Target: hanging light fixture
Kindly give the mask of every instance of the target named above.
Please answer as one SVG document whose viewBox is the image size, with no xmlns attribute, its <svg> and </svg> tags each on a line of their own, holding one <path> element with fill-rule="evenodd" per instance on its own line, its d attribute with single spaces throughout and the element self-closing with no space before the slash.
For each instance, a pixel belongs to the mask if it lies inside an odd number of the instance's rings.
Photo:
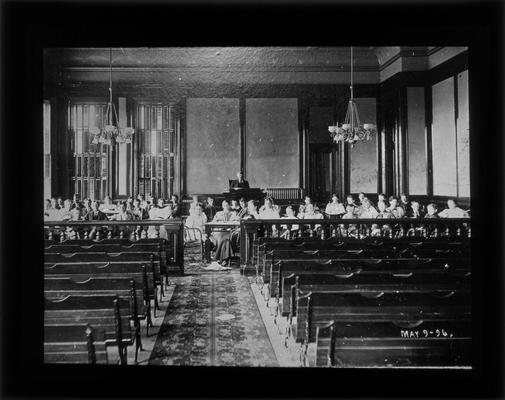
<svg viewBox="0 0 505 400">
<path fill-rule="evenodd" d="M 375 125 L 368 123 L 361 125 L 357 105 L 354 100 L 353 93 L 353 49 L 352 45 L 350 49 L 351 59 L 351 70 L 350 93 L 350 98 L 345 119 L 343 124 L 334 126 L 329 126 L 328 128 L 330 135 L 336 143 L 343 142 L 349 142 L 352 148 L 357 141 L 372 140 L 372 135 L 377 133 Z"/>
<path fill-rule="evenodd" d="M 108 145 L 112 145 L 116 143 L 131 143 L 133 135 L 135 131 L 132 127 L 120 127 L 120 124 L 116 108 L 112 100 L 112 48 L 110 48 L 109 59 L 110 74 L 109 75 L 109 98 L 105 115 L 105 123 L 102 128 L 94 127 L 90 128 L 90 132 L 93 136 L 92 144 L 96 144 L 100 143 Z"/>
</svg>

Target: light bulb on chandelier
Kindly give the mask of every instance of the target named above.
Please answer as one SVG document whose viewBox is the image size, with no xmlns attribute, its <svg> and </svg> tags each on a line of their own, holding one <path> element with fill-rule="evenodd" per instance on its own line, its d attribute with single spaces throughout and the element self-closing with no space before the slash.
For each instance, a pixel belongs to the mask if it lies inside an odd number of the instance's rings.
<svg viewBox="0 0 505 400">
<path fill-rule="evenodd" d="M 371 140 L 373 135 L 377 133 L 376 128 L 374 124 L 366 123 L 362 125 L 359 116 L 357 105 L 353 96 L 353 48 L 351 45 L 351 73 L 350 98 L 344 123 L 339 126 L 338 122 L 336 126 L 329 126 L 328 129 L 333 140 L 337 143 L 342 142 L 346 142 L 351 144 L 352 148 L 356 142 L 360 141 Z"/>
</svg>

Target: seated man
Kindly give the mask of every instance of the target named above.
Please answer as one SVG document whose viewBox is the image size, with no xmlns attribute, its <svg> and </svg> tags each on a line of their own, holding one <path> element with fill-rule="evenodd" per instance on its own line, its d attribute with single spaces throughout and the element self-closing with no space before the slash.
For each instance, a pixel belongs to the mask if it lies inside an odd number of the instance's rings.
<svg viewBox="0 0 505 400">
<path fill-rule="evenodd" d="M 249 188 L 249 182 L 243 179 L 243 175 L 241 171 L 240 171 L 236 173 L 237 179 L 238 180 L 232 180 L 230 183 L 230 189 Z"/>
<path fill-rule="evenodd" d="M 107 219 L 106 215 L 101 211 L 99 209 L 99 205 L 97 201 L 93 201 L 91 204 L 91 212 L 88 213 L 85 218 L 89 221 L 106 221 Z M 96 226 L 92 226 L 90 231 L 89 234 L 89 239 L 93 239 L 95 235 L 99 231 Z"/>
<path fill-rule="evenodd" d="M 206 204 L 204 208 L 204 211 L 207 217 L 208 222 L 209 221 L 212 221 L 214 217 L 217 212 L 217 209 L 215 205 L 214 207 L 214 198 L 210 196 L 207 199 Z"/>
<path fill-rule="evenodd" d="M 180 218 L 181 214 L 181 206 L 177 195 L 173 194 L 171 197 L 170 207 L 171 211 L 170 216 L 172 218 Z"/>
</svg>

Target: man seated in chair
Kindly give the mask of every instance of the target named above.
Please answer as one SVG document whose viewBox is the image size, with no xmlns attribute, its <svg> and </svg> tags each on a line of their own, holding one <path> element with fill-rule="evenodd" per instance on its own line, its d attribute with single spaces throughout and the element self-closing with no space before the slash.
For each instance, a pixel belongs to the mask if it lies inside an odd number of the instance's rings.
<svg viewBox="0 0 505 400">
<path fill-rule="evenodd" d="M 237 172 L 237 180 L 231 180 L 230 183 L 230 189 L 249 188 L 249 184 L 248 181 L 243 179 L 243 175 L 241 171 Z"/>
</svg>

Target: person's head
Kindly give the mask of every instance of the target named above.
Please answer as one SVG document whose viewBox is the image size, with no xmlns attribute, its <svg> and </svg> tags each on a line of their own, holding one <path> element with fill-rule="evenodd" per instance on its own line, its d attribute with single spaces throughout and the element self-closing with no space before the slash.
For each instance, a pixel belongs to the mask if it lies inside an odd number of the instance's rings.
<svg viewBox="0 0 505 400">
<path fill-rule="evenodd" d="M 402 193 L 401 196 L 401 202 L 404 203 L 408 203 L 409 199 L 408 201 L 408 196 L 404 193 Z"/>
<path fill-rule="evenodd" d="M 84 205 L 86 208 L 90 208 L 91 206 L 91 199 L 87 198 L 84 201 Z"/>
<path fill-rule="evenodd" d="M 264 202 L 265 208 L 271 208 L 272 206 L 272 199 L 270 197 L 266 197 Z"/>
<path fill-rule="evenodd" d="M 228 201 L 227 200 L 223 200 L 222 205 L 223 212 L 224 211 L 230 211 L 230 205 Z"/>
<path fill-rule="evenodd" d="M 207 204 L 210 206 L 212 206 L 214 202 L 214 201 L 213 197 L 210 197 L 210 195 L 207 199 Z"/>
<path fill-rule="evenodd" d="M 130 204 L 134 203 L 133 202 L 133 201 L 132 197 L 128 197 L 127 199 L 127 203 Z"/>
<path fill-rule="evenodd" d="M 133 206 L 132 207 L 132 203 L 130 202 L 126 202 L 126 210 L 131 211 Z"/>
<path fill-rule="evenodd" d="M 254 201 L 255 200 L 249 200 L 247 203 L 248 212 L 249 211 L 256 211 L 256 205 Z"/>
<path fill-rule="evenodd" d="M 379 212 L 384 212 L 386 209 L 386 205 L 384 201 L 379 201 L 377 204 L 377 205 Z"/>
<path fill-rule="evenodd" d="M 381 202 L 385 202 L 386 198 L 385 194 L 381 193 L 379 194 L 378 195 L 378 201 Z"/>
<path fill-rule="evenodd" d="M 93 211 L 97 211 L 99 207 L 99 205 L 98 201 L 94 201 L 91 203 L 91 207 Z"/>
<path fill-rule="evenodd" d="M 333 194 L 332 197 L 332 203 L 336 204 L 339 203 L 339 199 L 337 195 L 338 194 Z"/>
<path fill-rule="evenodd" d="M 243 196 L 241 199 L 240 197 L 239 204 L 241 208 L 246 208 L 247 206 L 246 200 Z"/>
<path fill-rule="evenodd" d="M 144 201 L 144 196 L 142 194 L 138 194 L 137 198 L 140 202 Z"/>
<path fill-rule="evenodd" d="M 362 200 L 364 200 L 366 196 L 365 196 L 364 192 L 360 192 L 358 195 L 359 201 L 362 202 L 364 201 Z"/>
<path fill-rule="evenodd" d="M 314 212 L 314 208 L 313 204 L 307 204 L 305 208 L 305 213 L 308 214 L 313 214 Z"/>
<path fill-rule="evenodd" d="M 447 201 L 447 205 L 449 209 L 453 209 L 456 208 L 457 205 L 454 199 L 448 199 Z"/>
<path fill-rule="evenodd" d="M 243 178 L 243 173 L 240 171 L 238 171 L 236 175 L 239 181 L 241 181 Z"/>
<path fill-rule="evenodd" d="M 427 212 L 429 215 L 433 215 L 436 214 L 437 210 L 437 208 L 435 204 L 433 203 L 431 203 L 427 205 Z"/>
<path fill-rule="evenodd" d="M 311 204 L 312 204 L 312 201 L 310 197 L 309 196 L 305 196 L 304 201 L 306 205 Z"/>
<path fill-rule="evenodd" d="M 347 199 L 347 203 L 349 204 L 353 204 L 354 202 L 353 196 L 352 195 L 348 195 L 346 199 Z"/>
<path fill-rule="evenodd" d="M 52 197 L 50 201 L 51 208 L 57 208 L 58 204 L 57 203 L 57 199 L 53 197 Z"/>
<path fill-rule="evenodd" d="M 109 196 L 107 196 L 109 195 L 105 196 L 104 200 L 104 204 L 105 204 L 109 205 L 111 202 L 111 200 Z"/>
<path fill-rule="evenodd" d="M 286 215 L 289 217 L 294 217 L 295 214 L 292 206 L 290 205 L 289 204 L 286 208 Z"/>
<path fill-rule="evenodd" d="M 73 199 L 72 198 L 73 202 L 78 202 L 79 200 L 79 196 L 76 192 L 75 194 L 74 192 Z"/>
<path fill-rule="evenodd" d="M 370 207 L 370 200 L 369 202 L 368 198 L 364 197 L 362 201 L 362 204 L 365 209 L 371 208 Z"/>
<path fill-rule="evenodd" d="M 412 201 L 411 204 L 411 208 L 415 211 L 419 211 L 420 207 L 420 206 L 419 202 L 415 201 Z"/>
<path fill-rule="evenodd" d="M 178 196 L 176 194 L 172 194 L 171 199 L 171 200 L 173 203 L 177 203 L 178 201 Z"/>
<path fill-rule="evenodd" d="M 163 198 L 158 198 L 157 202 L 157 206 L 160 208 L 164 207 L 164 202 Z"/>
<path fill-rule="evenodd" d="M 60 196 L 59 198 L 58 196 L 57 201 L 58 206 L 62 207 L 64 206 L 63 201 L 63 200 Z"/>
<path fill-rule="evenodd" d="M 194 211 L 196 215 L 201 215 L 202 213 L 202 204 L 198 202 L 195 204 Z"/>
<path fill-rule="evenodd" d="M 237 208 L 238 204 L 236 199 L 232 199 L 231 202 L 231 208 Z"/>
<path fill-rule="evenodd" d="M 140 207 L 140 201 L 138 198 L 134 200 L 133 203 L 134 208 L 137 209 Z"/>
<path fill-rule="evenodd" d="M 126 202 L 121 202 L 119 205 L 119 209 L 121 213 L 124 213 L 126 210 L 127 206 Z"/>
</svg>

